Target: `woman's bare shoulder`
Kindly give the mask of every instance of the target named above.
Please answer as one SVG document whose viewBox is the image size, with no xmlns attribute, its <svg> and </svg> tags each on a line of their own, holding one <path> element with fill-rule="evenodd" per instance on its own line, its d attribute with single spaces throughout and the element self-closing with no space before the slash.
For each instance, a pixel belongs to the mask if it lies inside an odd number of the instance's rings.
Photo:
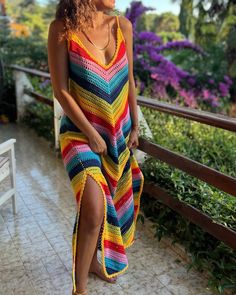
<svg viewBox="0 0 236 295">
<path fill-rule="evenodd" d="M 124 31 L 128 31 L 132 30 L 132 22 L 126 17 L 122 15 L 120 15 L 119 18 L 120 22 L 120 26 L 123 32 Z"/>
<path fill-rule="evenodd" d="M 49 25 L 49 30 L 53 33 L 57 35 L 58 35 L 64 32 L 64 23 L 63 21 L 58 19 L 54 19 L 54 21 L 53 19 Z"/>
</svg>

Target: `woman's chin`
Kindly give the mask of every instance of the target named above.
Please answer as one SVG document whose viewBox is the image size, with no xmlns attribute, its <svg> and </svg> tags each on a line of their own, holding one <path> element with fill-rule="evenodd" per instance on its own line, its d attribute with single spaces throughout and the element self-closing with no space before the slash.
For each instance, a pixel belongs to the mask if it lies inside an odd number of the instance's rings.
<svg viewBox="0 0 236 295">
<path fill-rule="evenodd" d="M 115 7 L 115 2 L 113 5 L 109 5 L 111 6 L 107 9 L 114 9 Z"/>
<path fill-rule="evenodd" d="M 114 0 L 112 1 L 111 2 L 109 6 L 111 6 L 108 8 L 113 9 L 115 8 L 115 0 Z"/>
</svg>

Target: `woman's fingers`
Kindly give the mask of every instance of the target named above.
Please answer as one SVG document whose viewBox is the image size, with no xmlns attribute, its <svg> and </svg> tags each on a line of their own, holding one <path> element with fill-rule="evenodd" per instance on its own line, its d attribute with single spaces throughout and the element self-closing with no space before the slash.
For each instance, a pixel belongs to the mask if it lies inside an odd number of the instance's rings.
<svg viewBox="0 0 236 295">
<path fill-rule="evenodd" d="M 138 139 L 136 140 L 134 140 L 131 145 L 131 148 L 137 148 L 139 144 Z"/>
</svg>

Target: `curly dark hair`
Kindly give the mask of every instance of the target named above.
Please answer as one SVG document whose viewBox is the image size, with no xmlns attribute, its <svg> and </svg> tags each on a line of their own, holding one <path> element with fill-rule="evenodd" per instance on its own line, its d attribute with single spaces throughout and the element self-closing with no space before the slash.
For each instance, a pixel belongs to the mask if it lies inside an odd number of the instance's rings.
<svg viewBox="0 0 236 295">
<path fill-rule="evenodd" d="M 92 0 L 60 0 L 56 8 L 55 19 L 63 21 L 64 25 L 64 32 L 61 38 L 66 37 L 64 38 L 68 39 L 69 33 L 72 32 L 76 33 L 85 29 L 89 27 L 92 27 L 92 22 L 93 16 L 96 12 L 96 7 Z M 106 14 L 110 14 L 115 11 L 112 8 L 111 10 L 105 12 Z"/>
</svg>

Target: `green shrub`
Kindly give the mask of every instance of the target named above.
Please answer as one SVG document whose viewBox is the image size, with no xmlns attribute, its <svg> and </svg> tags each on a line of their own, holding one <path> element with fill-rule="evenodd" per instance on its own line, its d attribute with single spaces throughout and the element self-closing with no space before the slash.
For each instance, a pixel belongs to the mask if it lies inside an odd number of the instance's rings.
<svg viewBox="0 0 236 295">
<path fill-rule="evenodd" d="M 35 101 L 28 104 L 26 108 L 26 114 L 23 119 L 23 122 L 28 126 L 34 129 L 38 135 L 43 137 L 48 140 L 52 143 L 54 143 L 54 123 L 53 110 L 51 107 L 40 102 Z"/>
<path fill-rule="evenodd" d="M 141 107 L 143 113 L 153 133 L 154 142 L 180 154 L 184 155 L 194 160 L 234 177 L 236 177 L 236 134 L 219 128 L 216 128 L 178 117 L 161 113 L 144 107 Z"/>
<path fill-rule="evenodd" d="M 52 143 L 54 143 L 54 119 L 53 108 L 43 103 L 39 102 L 35 100 L 26 106 L 26 112 L 23 121 L 24 123 L 35 130 L 38 135 L 43 137 L 48 140 Z M 50 79 L 46 79 L 41 77 L 36 76 L 32 76 L 28 76 L 33 87 L 34 91 L 44 96 L 52 99 L 52 89 Z"/>
<path fill-rule="evenodd" d="M 144 212 L 147 217 L 154 222 L 156 234 L 159 240 L 164 236 L 168 236 L 173 239 L 173 243 L 177 242 L 184 245 L 187 252 L 191 254 L 192 261 L 188 268 L 195 267 L 200 271 L 206 271 L 209 276 L 209 284 L 221 294 L 226 287 L 236 292 L 236 253 L 222 242 L 218 240 L 171 209 L 150 196 L 143 194 L 141 201 L 141 205 Z M 235 169 L 236 165 L 236 135 L 230 132 L 191 121 L 165 114 L 143 107 L 141 107 L 144 115 L 153 133 L 153 141 L 171 150 L 195 160 L 229 175 L 236 178 L 236 173 Z M 236 198 L 225 193 L 183 172 L 149 156 L 141 166 L 146 181 L 151 180 L 167 191 L 170 195 L 195 207 L 208 215 L 216 222 L 220 223 L 233 230 L 236 230 Z"/>
<path fill-rule="evenodd" d="M 53 95 L 53 92 L 51 83 L 50 79 L 45 79 L 44 77 L 40 77 L 36 76 L 28 75 L 28 79 L 29 79 L 34 89 L 34 91 L 42 95 L 51 99 L 52 99 Z"/>
</svg>

